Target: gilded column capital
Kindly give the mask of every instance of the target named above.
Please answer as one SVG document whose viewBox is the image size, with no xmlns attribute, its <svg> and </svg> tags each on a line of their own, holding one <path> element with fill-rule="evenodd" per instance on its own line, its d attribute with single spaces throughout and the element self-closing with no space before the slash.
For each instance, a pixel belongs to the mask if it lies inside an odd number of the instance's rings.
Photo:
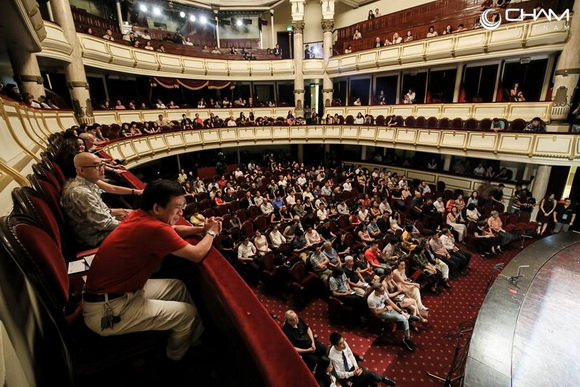
<svg viewBox="0 0 580 387">
<path fill-rule="evenodd" d="M 293 21 L 292 24 L 294 33 L 301 34 L 303 33 L 304 28 L 305 24 L 304 21 Z"/>
<path fill-rule="evenodd" d="M 334 28 L 334 19 L 323 19 L 321 22 L 321 27 L 322 25 L 323 32 L 333 32 Z"/>
</svg>

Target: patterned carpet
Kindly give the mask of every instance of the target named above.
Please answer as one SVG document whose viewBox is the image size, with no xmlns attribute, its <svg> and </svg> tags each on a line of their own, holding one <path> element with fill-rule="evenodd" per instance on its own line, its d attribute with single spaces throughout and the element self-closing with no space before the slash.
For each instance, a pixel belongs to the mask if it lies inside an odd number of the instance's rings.
<svg viewBox="0 0 580 387">
<path fill-rule="evenodd" d="M 485 297 L 485 291 L 493 271 L 493 266 L 499 263 L 507 263 L 520 252 L 519 245 L 513 247 L 500 256 L 489 258 L 484 258 L 474 253 L 468 274 L 452 280 L 452 289 L 445 289 L 441 294 L 436 295 L 428 291 L 423 291 L 423 302 L 430 310 L 428 318 L 430 322 L 418 325 L 420 332 L 412 332 L 412 339 L 416 346 L 416 351 L 412 353 L 406 350 L 399 344 L 402 339 L 402 331 L 395 332 L 393 340 L 377 340 L 378 336 L 368 333 L 362 326 L 351 328 L 329 323 L 328 318 L 328 306 L 324 300 L 314 298 L 303 310 L 295 310 L 298 314 L 312 329 L 322 343 L 328 343 L 329 334 L 335 331 L 342 332 L 353 351 L 366 359 L 360 365 L 395 380 L 398 386 L 421 387 L 438 386 L 443 384 L 426 375 L 428 372 L 445 377 L 449 370 L 454 354 L 458 328 L 472 325 L 476 319 L 478 311 Z M 282 324 L 285 311 L 291 307 L 275 297 L 265 293 L 259 288 L 254 291 L 270 313 L 278 315 L 278 321 Z M 461 374 L 462 370 L 458 370 L 455 375 Z"/>
</svg>

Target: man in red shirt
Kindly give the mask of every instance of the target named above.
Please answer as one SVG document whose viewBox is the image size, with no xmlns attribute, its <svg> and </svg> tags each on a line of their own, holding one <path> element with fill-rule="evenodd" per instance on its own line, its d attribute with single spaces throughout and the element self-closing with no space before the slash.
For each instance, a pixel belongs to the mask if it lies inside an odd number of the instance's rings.
<svg viewBox="0 0 580 387">
<path fill-rule="evenodd" d="M 388 266 L 380 262 L 381 253 L 378 247 L 378 243 L 372 243 L 370 247 L 366 250 L 364 254 L 366 259 L 369 263 L 377 275 L 382 276 L 384 273 L 384 269 Z"/>
<path fill-rule="evenodd" d="M 103 336 L 117 335 L 133 332 L 156 330 L 169 330 L 170 334 L 166 351 L 167 357 L 173 360 L 181 360 L 191 344 L 198 341 L 204 329 L 196 308 L 183 282 L 175 279 L 148 279 L 159 267 L 165 256 L 171 254 L 198 263 L 202 261 L 212 246 L 213 239 L 221 230 L 221 222 L 213 217 L 207 220 L 203 227 L 175 225 L 182 214 L 185 203 L 185 191 L 176 181 L 160 180 L 147 185 L 143 193 L 139 209 L 132 212 L 103 242 L 92 263 L 83 295 L 83 311 L 85 322 L 90 329 Z M 194 247 L 182 238 L 205 232 L 205 237 Z"/>
</svg>

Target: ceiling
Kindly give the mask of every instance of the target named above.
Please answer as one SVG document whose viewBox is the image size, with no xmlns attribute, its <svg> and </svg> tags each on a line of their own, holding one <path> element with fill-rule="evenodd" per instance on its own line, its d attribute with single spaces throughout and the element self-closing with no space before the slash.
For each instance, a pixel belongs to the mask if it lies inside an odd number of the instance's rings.
<svg viewBox="0 0 580 387">
<path fill-rule="evenodd" d="M 167 3 L 180 3 L 205 8 L 224 10 L 230 9 L 244 10 L 261 9 L 259 10 L 273 9 L 285 3 L 289 3 L 289 0 L 168 0 Z M 377 1 L 378 0 L 336 0 L 337 2 L 341 2 L 353 8 L 357 8 L 366 4 Z M 318 0 L 305 0 L 308 1 L 320 1 Z"/>
</svg>

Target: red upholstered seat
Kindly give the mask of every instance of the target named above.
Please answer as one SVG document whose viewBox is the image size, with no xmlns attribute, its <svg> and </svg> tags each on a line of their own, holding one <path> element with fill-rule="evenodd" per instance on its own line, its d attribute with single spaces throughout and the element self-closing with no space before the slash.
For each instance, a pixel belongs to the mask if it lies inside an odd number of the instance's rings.
<svg viewBox="0 0 580 387">
<path fill-rule="evenodd" d="M 422 116 L 418 116 L 420 117 L 417 117 L 415 125 L 417 127 L 424 127 L 428 126 L 426 124 L 427 120 Z"/>
<path fill-rule="evenodd" d="M 44 199 L 51 209 L 56 219 L 59 224 L 65 224 L 64 215 L 60 203 L 60 196 L 53 184 L 40 175 L 34 174 L 28 176 L 29 181 L 31 182 L 34 189 L 42 195 Z"/>
<path fill-rule="evenodd" d="M 526 124 L 526 122 L 522 119 L 514 119 L 510 124 L 509 128 L 513 131 L 521 131 L 525 128 Z"/>
<path fill-rule="evenodd" d="M 473 118 L 470 118 L 465 121 L 465 129 L 473 130 L 477 129 L 479 123 L 478 120 L 477 120 Z"/>
<path fill-rule="evenodd" d="M 489 118 L 485 118 L 479 121 L 479 129 L 482 130 L 490 130 L 492 124 L 492 120 L 490 120 Z"/>
<path fill-rule="evenodd" d="M 429 128 L 437 128 L 439 123 L 438 119 L 435 117 L 429 117 L 427 120 L 426 126 Z"/>
</svg>

